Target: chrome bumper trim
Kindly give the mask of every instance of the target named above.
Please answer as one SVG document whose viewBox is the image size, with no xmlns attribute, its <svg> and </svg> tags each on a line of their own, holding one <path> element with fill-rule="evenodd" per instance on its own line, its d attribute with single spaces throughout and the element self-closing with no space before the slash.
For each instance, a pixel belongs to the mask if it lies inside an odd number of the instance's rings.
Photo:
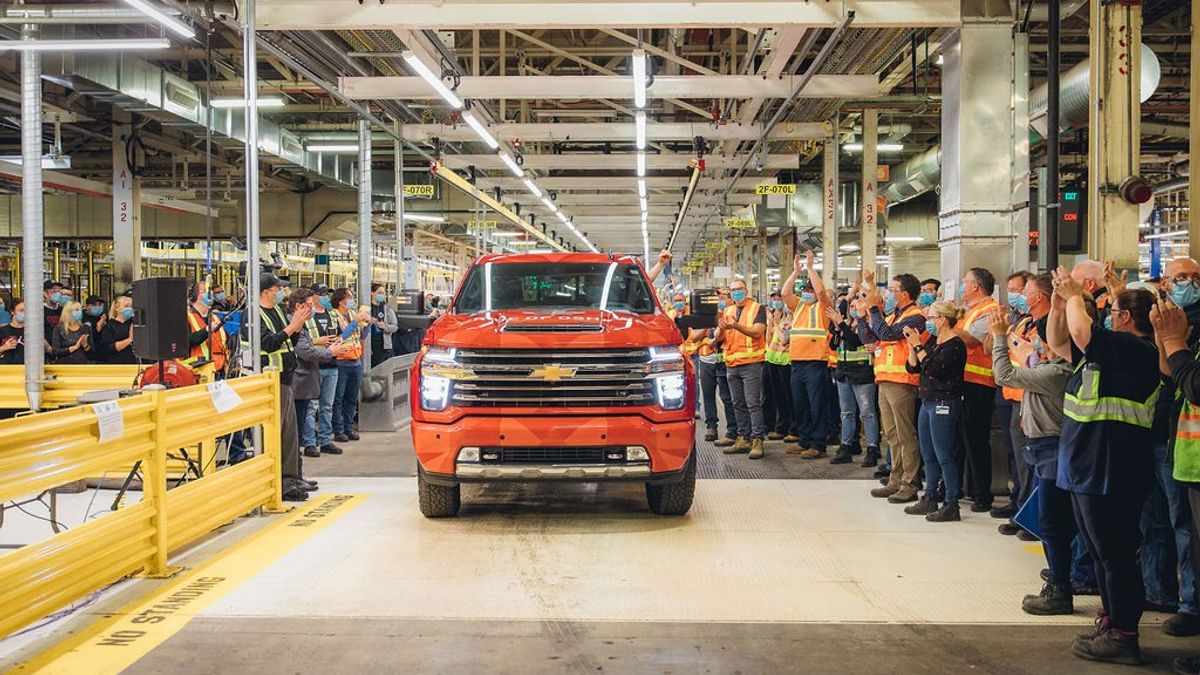
<svg viewBox="0 0 1200 675">
<path fill-rule="evenodd" d="M 462 479 L 519 480 L 614 480 L 649 478 L 652 476 L 649 464 L 604 465 L 526 465 L 522 464 L 490 465 L 467 463 L 459 463 L 456 468 L 456 477 Z"/>
</svg>

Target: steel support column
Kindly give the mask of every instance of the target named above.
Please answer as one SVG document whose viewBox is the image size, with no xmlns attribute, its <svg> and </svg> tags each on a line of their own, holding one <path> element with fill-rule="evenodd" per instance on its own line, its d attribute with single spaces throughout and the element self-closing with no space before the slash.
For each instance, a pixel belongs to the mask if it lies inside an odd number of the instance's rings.
<svg viewBox="0 0 1200 675">
<path fill-rule="evenodd" d="M 358 212 L 357 216 L 358 230 L 358 272 L 357 297 L 361 306 L 369 306 L 373 301 L 371 293 L 373 266 L 372 215 L 372 161 L 370 123 L 365 120 L 359 120 L 358 125 L 359 140 L 358 163 Z M 363 344 L 363 363 L 364 371 L 369 369 L 371 356 L 371 340 L 366 340 Z"/>
<path fill-rule="evenodd" d="M 833 288 L 838 266 L 838 243 L 837 231 L 839 152 L 837 135 L 824 142 L 823 151 L 822 201 L 823 257 L 822 278 L 827 288 Z M 786 269 L 788 262 L 781 260 Z"/>
<path fill-rule="evenodd" d="M 244 0 L 242 7 L 243 15 L 243 88 L 246 137 L 245 144 L 245 177 L 246 187 L 245 208 L 247 253 L 246 296 L 247 300 L 245 318 L 248 328 L 250 367 L 254 373 L 261 372 L 261 324 L 259 304 L 260 248 L 259 153 L 258 149 L 257 72 L 256 0 Z"/>
<path fill-rule="evenodd" d="M 112 132 L 112 167 L 113 273 L 114 290 L 121 291 L 128 289 L 140 272 L 142 235 L 141 226 L 141 179 L 133 173 L 131 162 L 138 162 L 137 151 L 130 147 L 132 133 L 132 116 L 128 112 L 114 108 Z"/>
<path fill-rule="evenodd" d="M 1190 109 L 1193 116 L 1200 108 L 1200 50 L 1192 49 L 1190 55 Z M 1200 259 L 1200 216 L 1193 214 L 1189 218 L 1189 256 L 1195 259 Z M 1200 123 L 1192 122 L 1189 126 L 1189 167 L 1200 159 Z M 1197 26 L 1200 25 L 1200 0 L 1191 0 L 1191 34 L 1196 35 Z M 1200 202 L 1200 181 L 1191 180 L 1188 188 L 1189 207 Z"/>
<path fill-rule="evenodd" d="M 20 56 L 21 76 L 22 220 L 24 256 L 22 274 L 23 292 L 26 299 L 24 332 L 25 354 L 25 389 L 30 409 L 40 409 L 44 371 L 44 308 L 41 302 L 44 273 L 44 222 L 42 166 L 42 110 L 41 57 L 38 51 L 23 51 Z M 22 26 L 21 36 L 25 41 L 38 38 L 38 29 L 33 23 Z"/>
<path fill-rule="evenodd" d="M 877 177 L 878 110 L 868 108 L 863 111 L 863 119 L 861 195 L 861 215 L 860 220 L 862 265 L 863 269 L 873 272 L 878 269 L 877 259 L 878 243 L 878 227 L 877 198 L 878 190 Z"/>
<path fill-rule="evenodd" d="M 1089 257 L 1114 262 L 1118 268 L 1138 270 L 1139 207 L 1120 197 L 1119 187 L 1126 178 L 1140 174 L 1140 81 L 1142 8 L 1140 3 L 1092 2 L 1090 6 L 1090 88 L 1088 181 Z"/>
</svg>

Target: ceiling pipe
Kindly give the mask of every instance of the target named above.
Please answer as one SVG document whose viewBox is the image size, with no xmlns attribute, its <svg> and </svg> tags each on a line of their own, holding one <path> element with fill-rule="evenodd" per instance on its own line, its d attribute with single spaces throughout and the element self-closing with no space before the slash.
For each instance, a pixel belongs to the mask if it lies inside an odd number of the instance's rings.
<svg viewBox="0 0 1200 675">
<path fill-rule="evenodd" d="M 1059 5 L 1059 10 L 1062 18 L 1068 18 L 1075 14 L 1087 4 L 1087 0 L 1069 0 L 1062 2 L 1055 0 L 1049 0 L 1045 3 L 1033 5 L 1029 10 L 1029 23 L 1050 23 L 1050 4 Z M 1015 0 L 1010 0 L 1011 14 L 1020 17 L 1024 16 L 1025 8 L 1018 9 L 1019 2 Z"/>
</svg>

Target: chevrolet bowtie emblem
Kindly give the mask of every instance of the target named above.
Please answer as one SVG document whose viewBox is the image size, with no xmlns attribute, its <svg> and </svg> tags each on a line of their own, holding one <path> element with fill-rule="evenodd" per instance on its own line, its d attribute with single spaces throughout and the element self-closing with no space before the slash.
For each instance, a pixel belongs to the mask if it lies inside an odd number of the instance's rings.
<svg viewBox="0 0 1200 675">
<path fill-rule="evenodd" d="M 540 379 L 547 382 L 555 382 L 564 379 L 573 378 L 577 372 L 578 368 L 564 368 L 557 364 L 551 364 L 544 367 L 533 370 L 529 376 L 532 379 Z"/>
</svg>

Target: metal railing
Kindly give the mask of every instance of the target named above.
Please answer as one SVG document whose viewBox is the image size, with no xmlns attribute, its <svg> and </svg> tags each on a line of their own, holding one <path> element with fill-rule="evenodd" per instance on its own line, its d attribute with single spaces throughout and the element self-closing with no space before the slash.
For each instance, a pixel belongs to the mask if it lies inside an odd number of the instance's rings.
<svg viewBox="0 0 1200 675">
<path fill-rule="evenodd" d="M 359 425 L 361 430 L 390 432 L 399 430 L 411 421 L 411 411 L 409 401 L 409 373 L 417 354 L 406 354 L 390 358 L 371 369 L 364 379 L 364 398 L 360 404 Z M 373 395 L 367 395 L 368 387 Z"/>
<path fill-rule="evenodd" d="M 46 365 L 41 404 L 42 409 L 54 409 L 77 404 L 80 395 L 105 389 L 131 389 L 138 374 L 144 366 L 133 365 L 81 364 Z M 0 365 L 0 409 L 29 409 L 29 404 L 24 389 L 24 367 L 19 365 Z"/>
<path fill-rule="evenodd" d="M 0 636 L 6 635 L 122 578 L 141 572 L 150 577 L 169 576 L 168 554 L 202 537 L 219 526 L 260 507 L 281 511 L 280 430 L 280 385 L 277 371 L 226 381 L 242 400 L 235 408 L 218 415 L 205 385 L 162 391 L 148 391 L 118 401 L 124 430 L 119 437 L 101 441 L 98 415 L 87 405 L 0 421 L 0 503 L 140 461 L 143 474 L 143 500 L 0 557 Z M 183 447 L 215 442 L 214 438 L 256 425 L 263 426 L 263 454 L 167 491 L 167 454 Z"/>
</svg>

